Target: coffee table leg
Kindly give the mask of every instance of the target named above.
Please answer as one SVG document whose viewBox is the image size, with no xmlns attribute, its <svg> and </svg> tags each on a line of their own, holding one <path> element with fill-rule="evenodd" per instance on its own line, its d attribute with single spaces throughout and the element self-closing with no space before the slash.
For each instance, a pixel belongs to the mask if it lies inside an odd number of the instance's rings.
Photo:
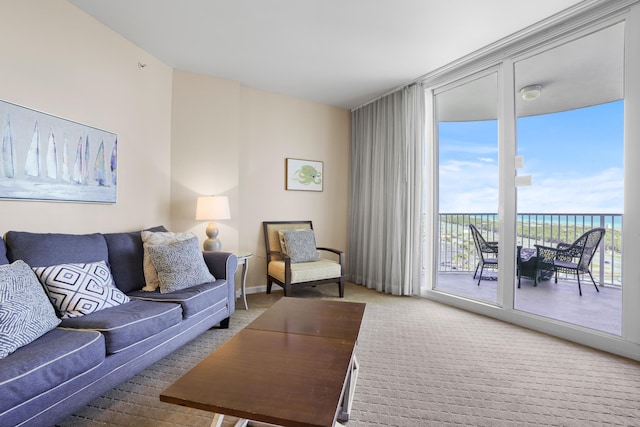
<svg viewBox="0 0 640 427">
<path fill-rule="evenodd" d="M 355 352 L 352 361 L 347 378 L 341 404 L 341 408 L 338 415 L 338 420 L 343 421 L 348 421 L 349 419 L 350 413 L 352 406 L 355 389 L 357 378 L 359 371 L 359 364 L 356 357 Z M 340 423 L 336 423 L 336 425 L 341 425 Z"/>
<path fill-rule="evenodd" d="M 212 422 L 211 427 L 221 427 L 224 419 L 224 415 L 223 414 L 215 413 L 214 418 Z M 244 419 L 239 419 L 236 423 L 234 427 L 246 427 L 248 423 L 248 420 Z"/>
<path fill-rule="evenodd" d="M 212 427 L 221 427 L 224 417 L 224 415 L 222 414 L 215 413 L 211 426 Z"/>
</svg>

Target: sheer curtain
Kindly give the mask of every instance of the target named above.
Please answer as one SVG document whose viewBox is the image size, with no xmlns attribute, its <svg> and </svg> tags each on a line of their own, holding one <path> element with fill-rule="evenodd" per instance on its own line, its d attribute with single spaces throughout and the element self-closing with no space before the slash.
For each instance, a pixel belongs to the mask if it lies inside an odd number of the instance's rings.
<svg viewBox="0 0 640 427">
<path fill-rule="evenodd" d="M 350 174 L 349 242 L 348 247 L 349 263 L 348 272 L 349 280 L 379 291 L 396 295 L 418 295 L 420 284 L 422 240 L 422 210 L 424 171 L 424 146 L 425 98 L 423 85 L 416 84 L 393 93 L 352 112 L 352 126 Z"/>
</svg>

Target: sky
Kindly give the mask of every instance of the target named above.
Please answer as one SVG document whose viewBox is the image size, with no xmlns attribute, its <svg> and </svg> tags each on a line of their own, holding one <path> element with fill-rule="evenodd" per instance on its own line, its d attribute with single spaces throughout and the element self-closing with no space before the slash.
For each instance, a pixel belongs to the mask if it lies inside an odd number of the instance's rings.
<svg viewBox="0 0 640 427">
<path fill-rule="evenodd" d="M 517 154 L 524 157 L 524 168 L 517 171 L 519 175 L 532 175 L 532 187 L 518 187 L 518 213 L 623 213 L 623 100 L 610 103 L 557 113 L 519 118 L 517 122 Z M 498 213 L 498 131 L 497 120 L 472 122 L 443 122 L 439 123 L 440 213 Z"/>
</svg>

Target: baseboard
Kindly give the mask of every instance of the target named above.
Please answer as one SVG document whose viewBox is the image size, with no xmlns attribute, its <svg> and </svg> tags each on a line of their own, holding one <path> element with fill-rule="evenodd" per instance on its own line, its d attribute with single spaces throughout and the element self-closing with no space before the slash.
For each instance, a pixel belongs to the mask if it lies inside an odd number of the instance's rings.
<svg viewBox="0 0 640 427">
<path fill-rule="evenodd" d="M 247 295 L 251 294 L 260 293 L 266 292 L 267 288 L 265 284 L 260 286 L 255 286 L 248 288 L 246 288 L 246 293 Z M 240 298 L 242 294 L 240 289 L 236 289 L 236 298 Z"/>
</svg>

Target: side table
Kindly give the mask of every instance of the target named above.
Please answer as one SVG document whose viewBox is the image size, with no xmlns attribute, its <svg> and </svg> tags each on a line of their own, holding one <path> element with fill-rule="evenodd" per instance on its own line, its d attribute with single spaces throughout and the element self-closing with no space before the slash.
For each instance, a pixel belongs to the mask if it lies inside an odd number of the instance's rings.
<svg viewBox="0 0 640 427">
<path fill-rule="evenodd" d="M 248 270 L 249 260 L 253 255 L 251 252 L 245 251 L 234 251 L 232 252 L 235 256 L 236 254 L 238 266 L 243 265 L 241 276 L 241 294 L 244 304 L 245 310 L 248 310 L 248 306 L 246 298 L 246 274 Z"/>
</svg>

